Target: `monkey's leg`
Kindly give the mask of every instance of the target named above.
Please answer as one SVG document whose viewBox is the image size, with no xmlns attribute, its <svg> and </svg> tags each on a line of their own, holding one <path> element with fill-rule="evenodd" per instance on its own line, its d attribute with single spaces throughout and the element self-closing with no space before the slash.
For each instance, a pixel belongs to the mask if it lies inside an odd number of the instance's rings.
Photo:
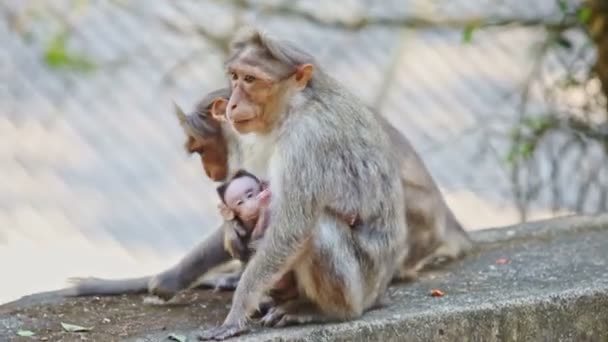
<svg viewBox="0 0 608 342">
<path fill-rule="evenodd" d="M 223 263 L 228 261 L 232 258 L 228 252 L 224 249 L 224 229 L 222 225 L 207 238 L 199 244 L 184 257 L 178 264 L 167 270 L 153 277 L 150 280 L 148 287 L 150 293 L 166 300 L 171 298 L 180 291 L 185 289 L 192 285 L 199 277 L 211 269 Z"/>
<path fill-rule="evenodd" d="M 220 291 L 234 291 L 236 288 L 242 274 L 242 270 L 240 270 L 235 272 L 227 274 L 223 274 L 215 276 L 209 279 L 205 279 L 199 283 L 200 285 L 213 288 L 215 292 Z"/>
<path fill-rule="evenodd" d="M 469 238 L 441 197 L 440 193 L 433 185 L 421 186 L 416 186 L 402 177 L 406 198 L 405 208 L 408 233 L 408 253 L 403 263 L 398 269 L 395 275 L 395 280 L 406 281 L 411 281 L 415 279 L 420 271 L 432 264 L 443 263 L 460 258 L 471 249 L 472 244 Z"/>
<path fill-rule="evenodd" d="M 360 265 L 353 251 L 349 228 L 345 223 L 334 220 L 331 222 L 322 223 L 314 239 L 305 248 L 309 251 L 308 255 L 303 257 L 294 268 L 301 296 L 297 298 L 271 308 L 261 321 L 264 326 L 283 326 L 287 325 L 341 321 L 360 316 L 363 312 L 364 306 L 364 295 L 362 274 L 360 270 Z"/>
</svg>

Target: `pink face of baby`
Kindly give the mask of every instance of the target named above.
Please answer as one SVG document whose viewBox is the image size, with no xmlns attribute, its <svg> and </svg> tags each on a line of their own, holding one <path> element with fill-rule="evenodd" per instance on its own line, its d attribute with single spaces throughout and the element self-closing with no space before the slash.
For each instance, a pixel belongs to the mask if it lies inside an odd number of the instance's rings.
<svg viewBox="0 0 608 342">
<path fill-rule="evenodd" d="M 246 176 L 233 179 L 225 190 L 224 199 L 227 207 L 233 211 L 237 217 L 244 221 L 256 220 L 259 216 L 262 205 L 257 195 L 263 190 L 261 184 L 254 179 Z"/>
</svg>

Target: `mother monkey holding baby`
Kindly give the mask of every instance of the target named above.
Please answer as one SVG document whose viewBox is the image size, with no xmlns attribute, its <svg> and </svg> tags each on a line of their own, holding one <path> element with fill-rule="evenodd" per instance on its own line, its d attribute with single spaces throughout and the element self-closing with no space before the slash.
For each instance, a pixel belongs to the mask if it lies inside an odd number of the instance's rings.
<svg viewBox="0 0 608 342">
<path fill-rule="evenodd" d="M 270 222 L 262 244 L 246 268 L 237 286 L 230 311 L 222 326 L 203 331 L 201 339 L 223 339 L 245 332 L 249 316 L 256 310 L 263 294 L 288 271 L 294 271 L 302 297 L 269 310 L 267 316 L 279 316 L 269 320 L 282 324 L 353 319 L 379 303 L 392 279 L 400 270 L 407 256 L 408 234 L 404 210 L 405 202 L 398 159 L 392 154 L 389 136 L 377 116 L 354 96 L 318 67 L 313 57 L 288 43 L 274 40 L 259 31 L 250 31 L 236 36 L 226 67 L 230 77 L 231 95 L 226 108 L 226 117 L 240 134 L 253 133 L 247 137 L 251 155 L 243 158 L 256 158 L 253 172 L 268 180 L 273 197 L 270 206 Z M 330 207 L 342 212 L 358 213 L 360 222 L 353 229 L 328 211 Z"/>
<path fill-rule="evenodd" d="M 225 109 L 227 119 L 240 136 L 242 167 L 269 181 L 272 194 L 270 224 L 260 247 L 246 268 L 238 284 L 230 311 L 222 326 L 203 331 L 200 339 L 222 339 L 237 335 L 247 330 L 249 316 L 257 307 L 261 297 L 285 272 L 294 271 L 302 297 L 273 308 L 267 313 L 277 325 L 296 323 L 353 319 L 379 303 L 392 279 L 413 277 L 420 268 L 439 257 L 456 258 L 470 247 L 470 241 L 445 204 L 439 191 L 422 163 L 405 138 L 393 127 L 322 70 L 312 56 L 286 42 L 279 42 L 258 31 L 247 31 L 235 37 L 226 66 L 230 76 L 231 94 Z M 198 275 L 228 258 L 228 254 L 216 245 L 222 233 L 220 229 L 173 268 L 152 278 L 148 286 L 150 292 L 163 295 L 187 287 Z M 351 227 L 328 212 L 328 208 L 359 214 L 359 225 Z M 79 295 L 85 294 L 86 281 L 75 287 Z M 134 288 L 149 278 L 131 279 Z"/>
</svg>

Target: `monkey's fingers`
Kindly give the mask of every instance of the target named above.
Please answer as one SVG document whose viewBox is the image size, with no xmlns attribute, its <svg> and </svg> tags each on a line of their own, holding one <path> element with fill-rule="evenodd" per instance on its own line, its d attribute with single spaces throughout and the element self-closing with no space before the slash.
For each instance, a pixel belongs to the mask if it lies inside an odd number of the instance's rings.
<svg viewBox="0 0 608 342">
<path fill-rule="evenodd" d="M 269 308 L 266 314 L 261 318 L 261 322 L 262 326 L 267 327 L 271 327 L 276 326 L 276 324 L 282 320 L 282 319 L 286 314 L 286 310 L 281 306 L 274 306 Z"/>
<path fill-rule="evenodd" d="M 283 327 L 292 325 L 296 325 L 312 323 L 316 322 L 320 319 L 317 316 L 304 314 L 300 315 L 296 314 L 285 314 L 273 327 Z"/>
<path fill-rule="evenodd" d="M 198 340 L 202 341 L 215 340 L 224 340 L 228 338 L 235 337 L 247 332 L 250 329 L 244 324 L 230 324 L 228 325 L 224 325 L 217 327 L 210 328 L 203 331 L 198 335 Z"/>
<path fill-rule="evenodd" d="M 271 193 L 269 189 L 264 189 L 257 195 L 258 199 L 263 206 L 267 206 L 268 205 L 270 201 Z"/>
</svg>

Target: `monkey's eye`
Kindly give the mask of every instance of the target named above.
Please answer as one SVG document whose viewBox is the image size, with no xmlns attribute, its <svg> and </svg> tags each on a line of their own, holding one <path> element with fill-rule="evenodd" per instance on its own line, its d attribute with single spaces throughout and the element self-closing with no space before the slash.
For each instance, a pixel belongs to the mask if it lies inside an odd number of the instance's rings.
<svg viewBox="0 0 608 342">
<path fill-rule="evenodd" d="M 238 75 L 234 72 L 230 72 L 230 75 L 232 80 L 236 80 L 238 79 Z"/>
<path fill-rule="evenodd" d="M 244 81 L 247 83 L 251 83 L 255 81 L 257 79 L 253 76 L 251 75 L 247 75 L 244 77 Z"/>
<path fill-rule="evenodd" d="M 235 203 L 237 204 L 235 205 L 240 206 L 244 203 L 243 200 L 240 200 Z"/>
<path fill-rule="evenodd" d="M 253 194 L 253 192 L 252 191 L 248 191 L 246 194 L 246 197 L 249 199 L 253 197 L 254 197 Z"/>
</svg>

